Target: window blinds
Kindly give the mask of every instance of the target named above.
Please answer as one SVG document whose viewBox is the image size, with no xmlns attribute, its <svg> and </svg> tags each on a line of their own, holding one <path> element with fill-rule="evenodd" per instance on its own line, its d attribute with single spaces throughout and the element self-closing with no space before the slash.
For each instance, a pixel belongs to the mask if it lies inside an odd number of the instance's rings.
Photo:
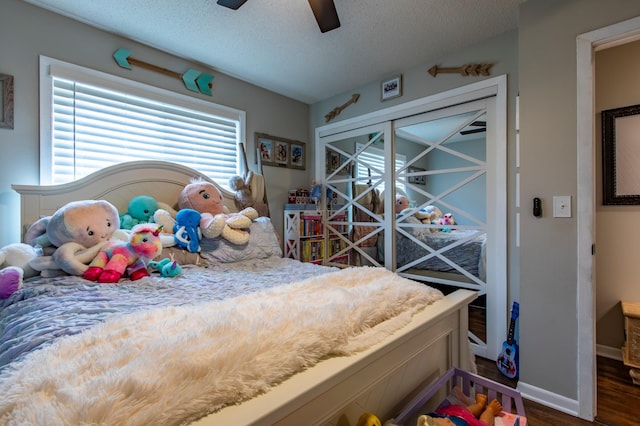
<svg viewBox="0 0 640 426">
<path fill-rule="evenodd" d="M 51 110 L 51 183 L 57 184 L 76 180 L 102 168 L 125 161 L 146 160 L 158 160 L 176 162 L 197 170 L 225 186 L 230 176 L 238 173 L 238 143 L 240 139 L 241 125 L 240 116 L 244 113 L 222 108 L 219 115 L 215 104 L 200 101 L 195 108 L 189 108 L 189 98 L 175 93 L 176 102 L 171 102 L 171 91 L 156 97 L 157 88 L 150 87 L 145 96 L 145 86 L 131 81 L 132 89 L 128 91 L 126 85 L 112 83 L 115 76 L 100 83 L 100 78 L 89 74 L 87 79 L 78 71 L 66 72 L 64 67 L 52 66 L 49 77 L 52 81 Z M 214 111 L 209 114 L 206 109 Z"/>
</svg>

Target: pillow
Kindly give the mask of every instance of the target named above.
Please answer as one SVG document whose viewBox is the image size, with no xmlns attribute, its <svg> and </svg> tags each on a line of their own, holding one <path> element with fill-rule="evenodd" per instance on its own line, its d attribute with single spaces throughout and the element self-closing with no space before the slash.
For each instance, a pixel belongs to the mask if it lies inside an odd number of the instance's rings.
<svg viewBox="0 0 640 426">
<path fill-rule="evenodd" d="M 222 237 L 212 238 L 203 238 L 200 243 L 201 249 L 201 257 L 208 261 L 223 263 L 227 263 L 253 259 L 261 259 L 273 256 L 282 257 L 282 250 L 270 218 L 266 217 L 259 217 L 253 221 L 249 229 L 250 236 L 248 243 L 241 245 L 236 245 L 229 242 Z"/>
</svg>

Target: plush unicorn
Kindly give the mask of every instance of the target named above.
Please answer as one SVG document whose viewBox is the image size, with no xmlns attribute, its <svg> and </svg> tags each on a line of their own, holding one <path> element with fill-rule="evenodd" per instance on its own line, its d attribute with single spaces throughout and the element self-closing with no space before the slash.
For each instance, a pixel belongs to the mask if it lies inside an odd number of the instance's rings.
<svg viewBox="0 0 640 426">
<path fill-rule="evenodd" d="M 147 269 L 147 262 L 159 255 L 162 250 L 162 244 L 159 234 L 162 228 L 152 224 L 139 224 L 134 227 L 128 242 L 121 242 L 112 244 L 98 253 L 82 277 L 88 280 L 103 283 L 116 283 L 127 272 L 130 280 L 137 280 L 150 275 Z"/>
</svg>

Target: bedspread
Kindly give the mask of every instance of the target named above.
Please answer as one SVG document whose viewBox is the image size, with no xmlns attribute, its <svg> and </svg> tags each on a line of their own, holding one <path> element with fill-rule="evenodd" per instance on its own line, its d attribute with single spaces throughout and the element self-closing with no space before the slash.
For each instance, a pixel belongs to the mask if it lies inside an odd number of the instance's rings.
<svg viewBox="0 0 640 426">
<path fill-rule="evenodd" d="M 159 306 L 178 306 L 210 300 L 221 300 L 290 282 L 289 277 L 295 276 L 301 279 L 325 273 L 334 268 L 320 267 L 275 257 L 226 264 L 211 263 L 207 268 L 184 265 L 184 275 L 173 278 L 146 278 L 133 282 L 124 280 L 119 285 L 91 283 L 79 277 L 66 276 L 51 278 L 36 278 L 25 281 L 22 291 L 7 299 L 0 300 L 0 372 L 10 363 L 20 359 L 30 352 L 52 342 L 59 337 L 76 334 L 115 315 L 122 315 Z"/>
<path fill-rule="evenodd" d="M 424 234 L 419 240 L 434 250 L 443 250 L 442 255 L 446 257 L 471 274 L 483 279 L 483 275 L 481 270 L 486 234 L 482 233 L 477 236 L 472 237 L 478 231 L 453 231 Z M 397 233 L 397 243 L 396 259 L 398 266 L 405 265 L 429 254 L 429 252 L 410 239 Z M 434 256 L 418 262 L 414 267 L 421 269 L 449 272 L 458 272 L 454 267 Z M 463 242 L 461 240 L 470 238 Z"/>
<path fill-rule="evenodd" d="M 5 301 L 0 314 L 4 368 L 0 372 L 0 424 L 33 424 L 45 419 L 52 424 L 185 424 L 225 406 L 251 398 L 296 373 L 328 357 L 353 354 L 374 345 L 409 322 L 414 313 L 442 297 L 442 292 L 403 278 L 383 268 L 358 268 L 334 269 L 275 257 L 267 259 L 189 268 L 178 278 L 146 278 L 132 283 L 110 284 L 90 284 L 76 277 L 31 280 L 25 283 L 25 288 Z"/>
</svg>

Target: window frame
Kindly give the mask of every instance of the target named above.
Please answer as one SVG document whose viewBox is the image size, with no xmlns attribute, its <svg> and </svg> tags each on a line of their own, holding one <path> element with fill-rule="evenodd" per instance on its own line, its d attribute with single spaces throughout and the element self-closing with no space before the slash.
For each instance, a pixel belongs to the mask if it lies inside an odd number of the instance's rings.
<svg viewBox="0 0 640 426">
<path fill-rule="evenodd" d="M 53 80 L 52 75 L 137 96 L 146 98 L 156 101 L 215 115 L 238 122 L 236 133 L 236 173 L 240 173 L 242 156 L 239 145 L 246 139 L 246 113 L 247 112 L 154 86 L 56 59 L 40 54 L 39 61 L 39 90 L 40 112 L 39 116 L 40 132 L 39 136 L 40 156 L 40 185 L 48 185 L 52 183 L 52 143 L 53 99 Z"/>
</svg>

